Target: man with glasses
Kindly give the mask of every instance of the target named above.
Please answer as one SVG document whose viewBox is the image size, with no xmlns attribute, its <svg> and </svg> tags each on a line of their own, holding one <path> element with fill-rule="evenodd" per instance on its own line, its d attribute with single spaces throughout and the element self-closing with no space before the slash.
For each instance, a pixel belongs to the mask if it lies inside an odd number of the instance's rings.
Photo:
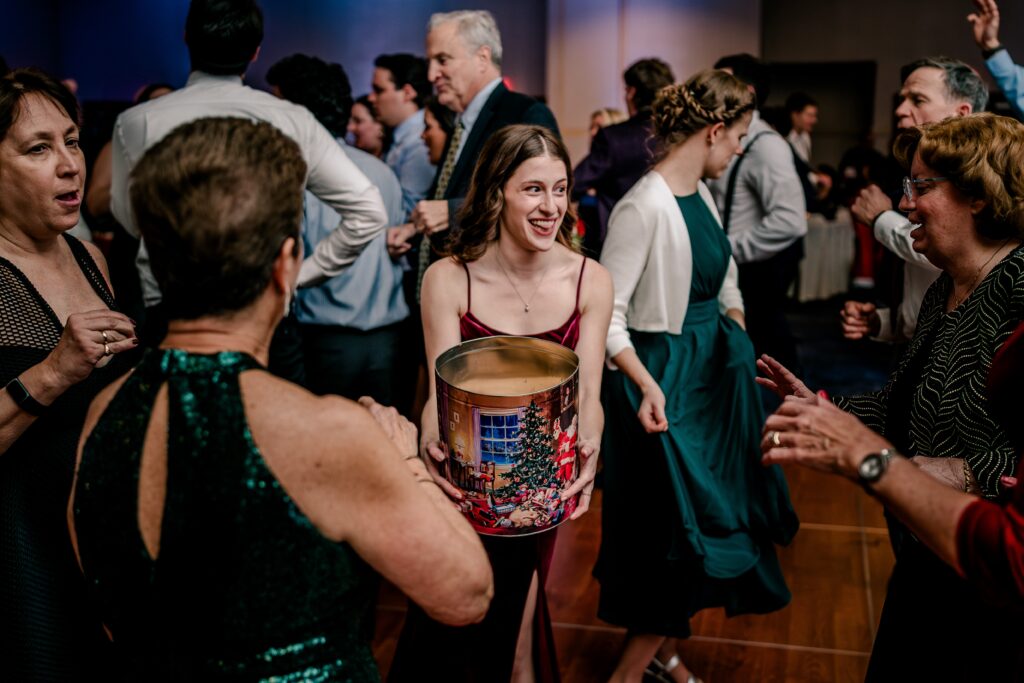
<svg viewBox="0 0 1024 683">
<path fill-rule="evenodd" d="M 852 340 L 867 336 L 880 341 L 906 341 L 912 337 L 916 328 L 918 311 L 926 291 L 941 271 L 912 248 L 911 231 L 914 227 L 906 217 L 894 209 L 895 200 L 873 184 L 862 190 L 852 206 L 852 213 L 857 220 L 872 226 L 875 238 L 903 261 L 902 298 L 895 297 L 896 310 L 878 308 L 872 303 L 847 301 L 841 314 L 844 335 Z M 984 110 L 988 99 L 987 88 L 975 70 L 963 62 L 945 57 L 932 57 L 918 60 L 901 68 L 903 83 L 900 93 L 901 100 L 895 111 L 898 128 L 902 130 L 956 116 L 965 116 Z M 940 182 L 943 178 L 914 179 L 905 177 L 902 190 L 909 201 L 918 194 L 921 184 Z"/>
</svg>

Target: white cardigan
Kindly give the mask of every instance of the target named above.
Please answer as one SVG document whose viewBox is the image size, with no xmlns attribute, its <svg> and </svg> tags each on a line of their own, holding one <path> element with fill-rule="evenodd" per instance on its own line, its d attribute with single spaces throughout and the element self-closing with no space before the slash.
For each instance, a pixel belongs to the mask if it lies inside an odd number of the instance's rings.
<svg viewBox="0 0 1024 683">
<path fill-rule="evenodd" d="M 688 231 L 675 197 L 663 177 L 654 170 L 641 178 L 616 205 L 610 217 L 600 262 L 610 271 L 614 286 L 614 305 L 606 346 L 609 360 L 632 345 L 627 328 L 648 332 L 681 333 L 688 306 L 693 266 L 693 258 Z M 721 313 L 731 308 L 743 310 L 743 300 L 737 285 L 737 265 L 731 256 L 729 266 L 718 297 Z M 710 192 L 703 182 L 698 182 L 698 192 L 720 225 L 720 219 Z"/>
</svg>

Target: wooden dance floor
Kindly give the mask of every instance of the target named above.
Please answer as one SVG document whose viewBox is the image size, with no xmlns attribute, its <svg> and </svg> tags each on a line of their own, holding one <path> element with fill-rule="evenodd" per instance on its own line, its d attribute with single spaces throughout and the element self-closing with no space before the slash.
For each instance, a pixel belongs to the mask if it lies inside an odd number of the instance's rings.
<svg viewBox="0 0 1024 683">
<path fill-rule="evenodd" d="M 801 528 L 791 545 L 779 552 L 794 601 L 784 610 L 765 616 L 746 616 L 726 619 L 723 610 L 704 610 L 692 620 L 694 636 L 683 644 L 682 652 L 689 666 L 708 683 L 755 681 L 760 682 L 827 683 L 862 682 L 893 558 L 880 506 L 850 482 L 801 469 L 789 468 L 786 472 Z M 580 520 L 562 525 L 548 587 L 563 683 L 599 683 L 605 681 L 615 665 L 625 632 L 600 621 L 595 614 L 599 588 L 591 573 L 600 540 L 600 496 L 598 492 L 594 509 Z M 388 585 L 382 589 L 374 650 L 383 674 L 387 672 L 405 613 L 405 598 Z"/>
</svg>

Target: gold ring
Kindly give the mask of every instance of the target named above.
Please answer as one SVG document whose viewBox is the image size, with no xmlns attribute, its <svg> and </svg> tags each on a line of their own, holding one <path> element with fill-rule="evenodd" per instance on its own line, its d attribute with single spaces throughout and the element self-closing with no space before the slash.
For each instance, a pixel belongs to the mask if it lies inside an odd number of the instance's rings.
<svg viewBox="0 0 1024 683">
<path fill-rule="evenodd" d="M 109 342 L 109 338 L 106 331 L 105 330 L 101 330 L 102 340 L 103 338 L 104 343 Z"/>
<path fill-rule="evenodd" d="M 776 447 L 781 447 L 781 442 L 780 435 L 778 431 L 773 431 L 770 438 L 772 444 Z"/>
<path fill-rule="evenodd" d="M 111 353 L 108 342 L 103 344 L 104 351 L 104 355 L 111 355 Z"/>
</svg>

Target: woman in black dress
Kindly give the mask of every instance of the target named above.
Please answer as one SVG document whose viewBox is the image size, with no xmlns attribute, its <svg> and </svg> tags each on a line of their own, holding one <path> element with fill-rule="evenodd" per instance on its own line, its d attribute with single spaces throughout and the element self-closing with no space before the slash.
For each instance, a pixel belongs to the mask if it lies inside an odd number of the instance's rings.
<svg viewBox="0 0 1024 683">
<path fill-rule="evenodd" d="M 929 124 L 904 132 L 895 143 L 896 158 L 909 170 L 900 207 L 914 224 L 912 246 L 944 271 L 924 296 L 916 333 L 887 384 L 878 392 L 836 399 L 835 404 L 856 416 L 926 472 L 951 487 L 994 499 L 1000 492 L 1000 478 L 1014 473 L 1019 455 L 1003 425 L 996 419 L 984 389 L 995 354 L 1024 317 L 1024 249 L 1021 245 L 1024 192 L 1024 123 L 986 113 Z M 889 521 L 896 560 L 868 669 L 868 681 L 912 680 L 1015 681 L 1013 671 L 1024 652 L 1024 630 L 1019 619 L 1008 620 L 982 602 L 979 593 L 897 521 Z M 758 366 L 768 376 L 758 381 L 781 394 L 813 399 L 807 387 L 773 359 L 764 356 Z M 768 432 L 765 447 L 832 446 L 821 434 Z M 938 657 L 939 652 L 960 654 Z"/>
<path fill-rule="evenodd" d="M 111 359 L 137 346 L 133 322 L 116 310 L 105 261 L 96 247 L 64 234 L 78 223 L 85 179 L 84 160 L 78 141 L 79 108 L 74 97 L 65 87 L 41 72 L 23 68 L 0 78 L 0 387 L 0 550 L 0 658 L 5 679 L 14 680 L 90 680 L 102 674 L 105 638 L 98 619 L 86 610 L 84 584 L 75 564 L 66 526 L 66 508 L 71 486 L 76 446 L 90 399 L 126 365 Z"/>
</svg>

